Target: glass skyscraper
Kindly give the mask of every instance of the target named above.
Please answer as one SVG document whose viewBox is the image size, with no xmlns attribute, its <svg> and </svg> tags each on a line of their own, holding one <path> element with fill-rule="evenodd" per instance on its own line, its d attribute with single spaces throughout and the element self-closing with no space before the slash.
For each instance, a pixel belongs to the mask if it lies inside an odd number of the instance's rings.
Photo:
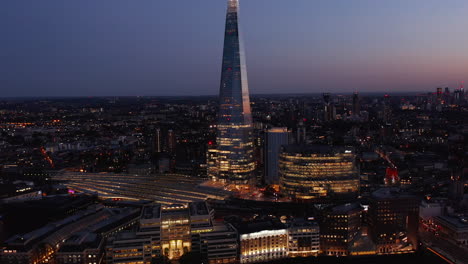
<svg viewBox="0 0 468 264">
<path fill-rule="evenodd" d="M 252 122 L 247 76 L 245 57 L 238 25 L 238 0 L 228 0 L 228 5 L 226 21 L 220 92 L 220 107 L 218 115 L 216 149 L 209 150 L 208 173 L 211 178 L 218 181 L 235 184 L 250 184 L 255 170 L 255 163 L 253 157 Z"/>
</svg>

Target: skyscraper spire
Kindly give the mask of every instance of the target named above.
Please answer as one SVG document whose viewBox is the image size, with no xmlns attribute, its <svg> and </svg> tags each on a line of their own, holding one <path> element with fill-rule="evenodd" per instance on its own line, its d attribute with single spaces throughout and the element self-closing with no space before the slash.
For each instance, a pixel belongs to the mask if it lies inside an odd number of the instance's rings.
<svg viewBox="0 0 468 264">
<path fill-rule="evenodd" d="M 255 165 L 253 157 L 252 122 L 245 57 L 238 25 L 238 0 L 228 0 L 228 5 L 226 19 L 224 45 L 221 77 L 217 134 L 217 143 L 216 154 L 213 161 L 211 161 L 208 173 L 211 178 L 217 180 L 237 184 L 248 184 L 253 177 L 253 173 L 255 169 Z"/>
</svg>

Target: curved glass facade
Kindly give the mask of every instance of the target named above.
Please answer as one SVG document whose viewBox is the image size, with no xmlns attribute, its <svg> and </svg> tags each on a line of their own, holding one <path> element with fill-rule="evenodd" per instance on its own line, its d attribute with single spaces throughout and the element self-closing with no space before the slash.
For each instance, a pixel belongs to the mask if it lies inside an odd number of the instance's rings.
<svg viewBox="0 0 468 264">
<path fill-rule="evenodd" d="M 255 167 L 253 156 L 252 123 L 245 57 L 240 36 L 238 25 L 238 0 L 229 0 L 226 21 L 221 81 L 220 88 L 220 107 L 218 117 L 216 149 L 209 154 L 210 161 L 208 171 L 209 175 L 212 179 L 229 183 L 240 184 L 248 184 L 252 178 Z"/>
<path fill-rule="evenodd" d="M 356 197 L 359 191 L 359 178 L 355 162 L 355 156 L 352 149 L 336 147 L 314 145 L 310 146 L 289 145 L 282 148 L 279 159 L 279 168 L 281 192 L 294 200 L 318 200 L 347 198 Z"/>
</svg>

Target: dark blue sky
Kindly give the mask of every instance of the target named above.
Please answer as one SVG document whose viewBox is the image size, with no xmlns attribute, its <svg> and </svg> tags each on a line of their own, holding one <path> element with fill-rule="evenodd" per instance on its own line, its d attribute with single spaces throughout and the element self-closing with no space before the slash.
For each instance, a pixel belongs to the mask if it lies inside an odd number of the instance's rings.
<svg viewBox="0 0 468 264">
<path fill-rule="evenodd" d="M 153 95 L 184 95 L 217 94 L 219 85 L 226 0 L 83 0 L 75 1 L 53 0 L 0 0 L 0 97 L 9 96 Z M 241 26 L 246 50 L 251 93 L 299 93 L 369 91 L 427 91 L 441 85 L 454 87 L 459 80 L 468 80 L 468 1 L 461 0 L 241 0 Z"/>
</svg>

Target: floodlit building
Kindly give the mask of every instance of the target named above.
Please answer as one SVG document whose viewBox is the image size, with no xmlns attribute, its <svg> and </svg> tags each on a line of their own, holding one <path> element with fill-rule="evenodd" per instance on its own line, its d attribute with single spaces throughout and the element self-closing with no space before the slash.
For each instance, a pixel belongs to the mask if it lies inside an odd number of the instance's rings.
<svg viewBox="0 0 468 264">
<path fill-rule="evenodd" d="M 161 233 L 160 240 L 162 254 L 166 256 L 170 259 L 177 259 L 184 254 L 191 251 L 190 215 L 187 206 L 188 205 L 171 205 L 167 206 L 161 206 L 161 212 L 160 216 L 161 226 Z"/>
<path fill-rule="evenodd" d="M 137 231 L 131 231 L 120 233 L 111 239 L 107 246 L 107 263 L 113 264 L 134 262 L 145 264 L 150 263 L 152 258 L 164 256 L 171 260 L 176 260 L 186 253 L 191 252 L 198 252 L 209 263 L 232 263 L 238 261 L 237 233 L 236 229 L 230 225 L 221 223 L 213 223 L 213 210 L 204 202 L 195 202 L 187 204 L 178 204 L 166 205 L 156 204 L 144 206 Z"/>
<path fill-rule="evenodd" d="M 286 258 L 288 253 L 288 231 L 283 227 L 282 229 L 275 229 L 267 230 L 263 229 L 248 231 L 240 235 L 240 263 L 252 263 L 265 261 L 269 261 L 277 259 Z"/>
<path fill-rule="evenodd" d="M 282 147 L 279 160 L 280 188 L 281 192 L 292 199 L 298 201 L 320 201 L 338 199 L 348 199 L 357 197 L 359 190 L 359 180 L 358 171 L 355 162 L 355 156 L 353 148 L 339 147 L 333 147 L 325 145 L 289 145 Z"/>
<path fill-rule="evenodd" d="M 217 131 L 216 148 L 215 155 L 210 157 L 208 172 L 210 177 L 215 180 L 238 185 L 250 185 L 254 175 L 255 165 L 253 154 L 252 123 L 246 65 L 245 57 L 238 25 L 238 13 L 239 5 L 238 0 L 228 0 L 228 7 L 227 11 L 221 79 Z"/>
</svg>

